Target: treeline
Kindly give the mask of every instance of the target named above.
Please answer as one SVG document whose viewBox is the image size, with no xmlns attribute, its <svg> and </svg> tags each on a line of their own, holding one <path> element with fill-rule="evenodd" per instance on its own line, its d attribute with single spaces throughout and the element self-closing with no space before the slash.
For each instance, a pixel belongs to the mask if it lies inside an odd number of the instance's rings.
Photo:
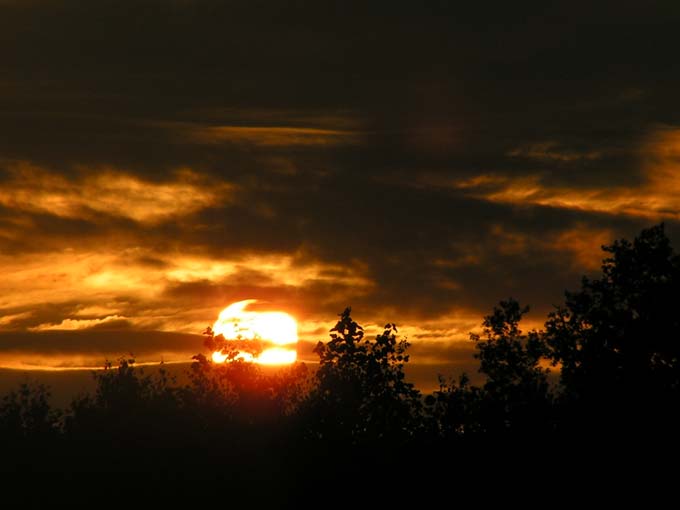
<svg viewBox="0 0 680 510">
<path fill-rule="evenodd" d="M 542 331 L 521 331 L 521 320 L 527 309 L 514 300 L 503 301 L 484 319 L 482 334 L 472 336 L 485 383 L 475 387 L 464 374 L 454 380 L 440 379 L 440 390 L 424 396 L 404 377 L 404 365 L 409 362 L 408 343 L 399 339 L 395 324 L 387 324 L 382 333 L 370 339 L 345 309 L 327 341 L 318 343 L 319 369 L 312 374 L 301 363 L 267 376 L 255 365 L 239 361 L 216 365 L 199 354 L 191 366 L 189 384 L 179 384 L 163 370 L 156 376 L 147 376 L 127 358 L 97 374 L 95 393 L 76 398 L 66 411 L 51 409 L 46 387 L 25 385 L 4 397 L 0 404 L 0 447 L 3 452 L 3 469 L 18 473 L 51 472 L 76 477 L 89 473 L 135 473 L 162 479 L 195 478 L 253 485 L 266 480 L 269 488 L 259 496 L 277 498 L 275 488 L 289 487 L 294 480 L 337 476 L 349 473 L 378 471 L 386 466 L 425 463 L 450 472 L 503 455 L 526 456 L 594 445 L 611 453 L 655 441 L 667 445 L 677 436 L 680 369 L 680 264 L 661 225 L 643 231 L 633 242 L 622 240 L 603 248 L 607 253 L 599 279 L 582 279 L 580 291 L 566 293 L 565 303 L 549 315 Z"/>
</svg>

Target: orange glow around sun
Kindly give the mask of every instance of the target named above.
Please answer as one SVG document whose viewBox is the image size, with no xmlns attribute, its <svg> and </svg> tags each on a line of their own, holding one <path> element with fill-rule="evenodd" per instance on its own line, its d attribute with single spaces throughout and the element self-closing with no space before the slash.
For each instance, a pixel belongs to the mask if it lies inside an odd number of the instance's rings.
<svg viewBox="0 0 680 510">
<path fill-rule="evenodd" d="M 266 348 L 256 357 L 246 352 L 240 352 L 235 359 L 267 365 L 281 365 L 294 363 L 297 358 L 297 324 L 294 318 L 285 312 L 277 311 L 258 312 L 246 310 L 247 306 L 258 300 L 250 299 L 231 304 L 220 313 L 212 328 L 215 336 L 222 335 L 226 341 L 235 340 L 251 340 L 265 342 Z M 229 357 L 221 351 L 216 351 L 211 355 L 214 363 L 224 363 Z"/>
</svg>

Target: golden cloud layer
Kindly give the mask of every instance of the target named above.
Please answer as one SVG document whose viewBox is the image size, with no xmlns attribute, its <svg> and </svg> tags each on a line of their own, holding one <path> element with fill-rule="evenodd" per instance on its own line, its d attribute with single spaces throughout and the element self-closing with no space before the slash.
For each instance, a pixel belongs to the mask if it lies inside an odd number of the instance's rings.
<svg viewBox="0 0 680 510">
<path fill-rule="evenodd" d="M 636 187 L 619 185 L 613 182 L 609 187 L 567 187 L 547 184 L 539 175 L 512 177 L 488 174 L 453 182 L 452 186 L 470 195 L 487 201 L 524 206 L 545 206 L 643 218 L 655 221 L 662 219 L 680 220 L 680 129 L 663 129 L 655 132 L 643 143 L 639 151 L 643 181 Z M 552 144 L 548 143 L 515 150 L 508 155 L 515 157 L 520 156 L 547 161 L 597 160 L 602 156 L 599 152 L 584 153 L 560 152 Z"/>
<path fill-rule="evenodd" d="M 80 329 L 104 325 L 108 322 L 125 320 L 139 327 L 153 327 L 160 330 L 198 332 L 213 319 L 217 310 L 229 303 L 215 302 L 210 310 L 193 307 L 185 311 L 164 294 L 169 288 L 196 283 L 244 285 L 244 275 L 249 280 L 248 285 L 300 289 L 321 284 L 336 287 L 336 295 L 351 288 L 353 296 L 365 294 L 374 284 L 361 265 L 343 266 L 313 261 L 300 261 L 293 255 L 243 255 L 221 260 L 206 256 L 173 254 L 154 254 L 158 263 L 151 266 L 138 260 L 149 250 L 139 247 L 119 251 L 78 251 L 72 248 L 56 252 L 18 256 L 0 256 L 0 264 L 3 268 L 4 276 L 0 283 L 0 327 L 10 328 L 20 319 L 29 318 L 31 305 L 70 303 L 68 315 L 32 327 L 35 331 L 59 329 Z M 136 310 L 121 297 L 142 303 Z"/>
<path fill-rule="evenodd" d="M 111 315 L 96 319 L 65 319 L 57 324 L 42 324 L 38 326 L 29 328 L 30 331 L 68 330 L 74 330 L 87 329 L 109 323 L 128 319 L 126 317 L 117 315 Z"/>
<path fill-rule="evenodd" d="M 187 214 L 213 204 L 228 202 L 233 188 L 227 184 L 206 186 L 192 171 L 181 170 L 174 173 L 172 181 L 163 183 L 149 182 L 121 171 L 110 169 L 81 169 L 81 178 L 71 180 L 26 162 L 11 162 L 6 165 L 10 178 L 0 184 L 0 205 L 17 210 L 45 213 L 68 218 L 89 218 L 101 214 L 128 218 L 140 222 L 153 223 L 176 216 Z"/>
</svg>

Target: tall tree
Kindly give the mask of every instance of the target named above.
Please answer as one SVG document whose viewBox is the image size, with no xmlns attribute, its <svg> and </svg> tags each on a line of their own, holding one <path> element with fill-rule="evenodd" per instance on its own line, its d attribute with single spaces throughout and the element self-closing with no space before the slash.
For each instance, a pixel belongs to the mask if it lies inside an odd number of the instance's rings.
<svg viewBox="0 0 680 510">
<path fill-rule="evenodd" d="M 583 277 L 580 291 L 567 293 L 565 305 L 550 315 L 546 325 L 546 339 L 553 351 L 554 363 L 561 365 L 561 381 L 568 401 L 586 406 L 590 413 L 606 414 L 629 421 L 629 425 L 636 427 L 661 412 L 676 398 L 680 383 L 680 258 L 674 253 L 662 224 L 642 231 L 633 241 L 621 240 L 602 248 L 611 255 L 603 260 L 601 277 L 593 280 Z"/>
<path fill-rule="evenodd" d="M 519 325 L 523 315 L 529 311 L 529 307 L 522 307 L 516 300 L 510 299 L 502 302 L 484 319 L 482 335 L 471 334 L 472 340 L 476 342 L 478 351 L 474 356 L 480 360 L 480 371 L 488 377 L 480 394 L 482 401 L 480 418 L 486 430 L 500 432 L 509 430 L 526 432 L 540 429 L 544 430 L 549 425 L 551 406 L 551 396 L 547 378 L 549 371 L 544 362 L 548 360 L 548 349 L 539 332 L 533 331 L 524 334 Z"/>
<path fill-rule="evenodd" d="M 317 384 L 310 397 L 308 410 L 314 423 L 312 428 L 318 436 L 351 438 L 354 442 L 398 437 L 407 438 L 413 435 L 417 426 L 417 415 L 420 408 L 420 394 L 411 383 L 406 382 L 403 368 L 410 358 L 406 353 L 408 342 L 396 339 L 397 327 L 391 323 L 386 324 L 383 332 L 372 339 L 365 337 L 363 328 L 350 317 L 351 309 L 347 308 L 340 315 L 340 319 L 330 332 L 331 339 L 327 343 L 319 342 L 315 350 L 319 357 L 319 369 L 316 374 Z"/>
</svg>

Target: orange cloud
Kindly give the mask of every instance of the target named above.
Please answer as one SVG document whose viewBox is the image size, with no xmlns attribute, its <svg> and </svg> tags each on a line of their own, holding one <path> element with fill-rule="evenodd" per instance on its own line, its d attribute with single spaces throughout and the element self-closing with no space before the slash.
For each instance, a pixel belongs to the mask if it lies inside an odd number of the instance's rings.
<svg viewBox="0 0 680 510">
<path fill-rule="evenodd" d="M 0 318 L 0 327 L 10 325 L 14 322 L 31 317 L 32 312 L 28 311 L 29 312 L 23 312 L 11 314 L 1 315 Z"/>
<path fill-rule="evenodd" d="M 344 145 L 356 143 L 359 138 L 359 133 L 355 131 L 306 127 L 276 126 L 202 126 L 186 124 L 180 124 L 175 126 L 180 136 L 193 142 L 207 144 L 229 143 L 276 147 L 293 146 L 327 146 Z"/>
<path fill-rule="evenodd" d="M 465 191 L 472 196 L 492 202 L 520 205 L 536 205 L 620 215 L 632 216 L 657 221 L 661 219 L 680 219 L 680 171 L 680 129 L 657 136 L 642 150 L 643 162 L 644 182 L 637 188 L 613 185 L 605 188 L 574 188 L 547 185 L 538 175 L 523 177 L 506 177 L 487 175 L 453 183 L 454 187 Z"/>
<path fill-rule="evenodd" d="M 562 147 L 557 142 L 551 141 L 531 144 L 514 149 L 506 154 L 511 157 L 517 157 L 547 161 L 555 161 L 570 162 L 582 160 L 596 160 L 602 158 L 603 154 L 601 151 L 581 151 L 569 150 Z"/>
<path fill-rule="evenodd" d="M 601 246 L 610 244 L 614 238 L 614 234 L 611 230 L 605 229 L 596 229 L 590 228 L 584 225 L 581 225 L 576 228 L 562 232 L 552 239 L 548 240 L 549 248 L 558 251 L 566 251 L 571 253 L 573 258 L 572 267 L 575 271 L 588 270 L 595 270 L 600 268 L 602 262 L 603 254 Z"/>
<path fill-rule="evenodd" d="M 138 261 L 142 248 L 134 248 L 117 253 L 71 249 L 41 254 L 0 256 L 0 264 L 3 268 L 3 278 L 0 282 L 0 329 L 11 330 L 17 328 L 17 321 L 23 321 L 32 331 L 73 330 L 115 326 L 125 322 L 138 329 L 199 333 L 215 318 L 218 311 L 228 304 L 217 295 L 207 300 L 193 295 L 185 297 L 177 293 L 168 293 L 169 289 L 197 284 L 199 288 L 208 289 L 212 286 L 286 289 L 293 293 L 320 286 L 334 289 L 327 299 L 340 299 L 349 292 L 353 298 L 367 293 L 375 286 L 362 264 L 336 265 L 314 260 L 301 260 L 294 255 L 236 255 L 230 258 L 218 259 L 196 255 L 158 254 L 159 264 L 151 266 Z M 30 321 L 35 310 L 49 304 L 49 317 L 37 316 Z M 190 299 L 193 305 L 187 309 L 181 299 Z M 321 296 L 317 304 L 325 300 Z"/>
<path fill-rule="evenodd" d="M 453 187 L 462 190 L 469 195 L 486 201 L 524 206 L 545 206 L 643 218 L 655 221 L 663 219 L 680 219 L 680 129 L 663 129 L 655 132 L 642 144 L 638 152 L 644 181 L 637 187 L 618 185 L 614 182 L 608 187 L 571 187 L 550 185 L 539 175 L 512 177 L 489 174 L 452 182 Z M 572 161 L 576 159 L 599 159 L 600 153 L 569 153 L 551 152 L 554 145 L 546 144 L 510 152 L 511 156 L 523 156 L 545 160 Z"/>
<path fill-rule="evenodd" d="M 65 319 L 57 324 L 41 324 L 35 327 L 29 328 L 30 331 L 68 330 L 73 330 L 86 329 L 108 323 L 124 320 L 128 318 L 118 315 L 113 315 L 98 319 Z"/>
<path fill-rule="evenodd" d="M 187 170 L 175 172 L 173 181 L 162 183 L 149 182 L 121 171 L 110 169 L 81 169 L 81 179 L 69 179 L 26 162 L 12 162 L 7 165 L 11 178 L 0 185 L 0 205 L 14 209 L 52 214 L 56 216 L 72 218 L 89 218 L 102 214 L 129 218 L 140 222 L 153 223 L 169 218 L 188 214 L 207 206 L 228 201 L 233 190 L 232 186 L 225 184 L 207 186 L 194 174 Z"/>
</svg>

